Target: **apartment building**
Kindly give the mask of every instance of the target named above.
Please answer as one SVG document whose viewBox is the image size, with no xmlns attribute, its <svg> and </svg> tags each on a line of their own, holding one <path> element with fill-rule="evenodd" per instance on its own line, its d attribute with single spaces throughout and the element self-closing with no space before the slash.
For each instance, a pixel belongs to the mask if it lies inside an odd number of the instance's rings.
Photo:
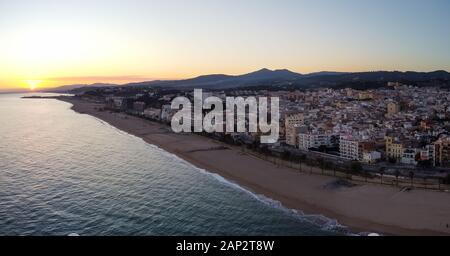
<svg viewBox="0 0 450 256">
<path fill-rule="evenodd" d="M 330 146 L 332 145 L 332 141 L 333 135 L 331 134 L 326 134 L 306 133 L 299 133 L 298 136 L 298 147 L 301 149 L 307 150 L 311 148 L 317 148 L 321 146 Z"/>
<path fill-rule="evenodd" d="M 390 136 L 386 136 L 385 139 L 386 150 L 386 154 L 387 158 L 395 159 L 397 160 L 401 159 L 403 152 L 403 145 L 399 140 L 398 138 Z"/>
<path fill-rule="evenodd" d="M 355 136 L 345 135 L 347 136 L 340 136 L 340 142 L 339 146 L 340 150 L 340 157 L 350 160 L 356 160 L 361 161 L 363 158 L 363 153 L 362 144 L 361 144 L 359 139 Z"/>
<path fill-rule="evenodd" d="M 285 118 L 285 128 L 286 144 L 293 146 L 296 146 L 298 143 L 297 135 L 299 130 L 297 129 L 300 125 L 304 124 L 304 115 L 301 113 L 297 113 L 299 114 L 287 115 Z"/>
<path fill-rule="evenodd" d="M 436 164 L 440 166 L 450 167 L 450 137 L 444 137 L 446 138 L 441 138 L 434 143 L 435 144 Z"/>
</svg>

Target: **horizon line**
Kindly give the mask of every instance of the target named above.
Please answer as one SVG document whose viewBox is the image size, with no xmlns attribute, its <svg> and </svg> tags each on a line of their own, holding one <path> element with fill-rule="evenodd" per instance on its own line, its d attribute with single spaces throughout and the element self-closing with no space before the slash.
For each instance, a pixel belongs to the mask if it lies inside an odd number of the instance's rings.
<svg viewBox="0 0 450 256">
<path fill-rule="evenodd" d="M 409 72 L 424 73 L 429 73 L 442 71 L 450 73 L 450 71 L 445 69 L 438 69 L 429 71 L 407 70 L 375 70 L 353 71 L 343 71 L 323 70 L 304 73 L 285 68 L 262 68 L 245 73 L 233 74 L 219 73 L 219 72 L 180 77 L 181 78 L 152 78 L 148 76 L 134 75 L 124 75 L 110 76 L 104 75 L 82 76 L 71 76 L 53 77 L 29 79 L 26 80 L 55 81 L 62 81 L 81 80 L 78 84 L 76 82 L 47 87 L 36 88 L 37 90 L 44 90 L 61 87 L 63 86 L 80 85 L 88 86 L 96 84 L 110 84 L 113 86 L 121 86 L 129 84 L 138 83 L 160 81 L 178 81 L 198 78 L 199 77 L 213 75 L 217 75 L 238 76 L 252 73 L 264 70 L 272 71 L 279 71 L 284 70 L 299 74 L 300 75 L 306 75 L 325 72 L 348 73 L 360 73 L 383 72 L 398 72 L 405 73 Z M 27 91 L 30 89 L 26 87 L 7 87 L 1 88 L 0 86 L 0 92 L 19 91 Z M 124 83 L 106 82 L 109 80 L 114 80 L 121 81 L 119 80 L 129 81 Z M 94 82 L 83 81 L 81 79 L 91 80 L 102 79 Z"/>
</svg>

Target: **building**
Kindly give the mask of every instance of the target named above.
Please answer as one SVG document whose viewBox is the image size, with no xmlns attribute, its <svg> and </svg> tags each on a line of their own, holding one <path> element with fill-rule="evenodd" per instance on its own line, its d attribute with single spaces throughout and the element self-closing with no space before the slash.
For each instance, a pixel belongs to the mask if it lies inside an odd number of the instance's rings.
<svg viewBox="0 0 450 256">
<path fill-rule="evenodd" d="M 363 92 L 359 92 L 358 95 L 358 99 L 361 100 L 369 100 L 373 99 L 373 93 L 369 91 L 361 91 Z"/>
<path fill-rule="evenodd" d="M 298 140 L 297 136 L 298 132 L 298 127 L 303 124 L 304 124 L 304 115 L 300 113 L 296 114 L 292 115 L 286 116 L 285 121 L 285 128 L 286 144 L 293 146 L 299 145 L 298 144 Z"/>
<path fill-rule="evenodd" d="M 124 98 L 122 97 L 112 97 L 110 101 L 110 108 L 117 110 L 122 110 L 126 109 L 126 103 Z"/>
<path fill-rule="evenodd" d="M 146 106 L 145 102 L 137 101 L 133 103 L 133 110 L 134 110 L 141 113 L 145 110 L 145 106 Z"/>
<path fill-rule="evenodd" d="M 388 82 L 387 85 L 389 87 L 398 87 L 402 85 L 401 83 L 397 82 Z"/>
<path fill-rule="evenodd" d="M 352 96 L 353 98 L 353 89 L 349 88 L 345 88 L 347 89 L 344 89 L 345 93 L 346 96 L 351 98 Z"/>
<path fill-rule="evenodd" d="M 387 158 L 394 159 L 398 160 L 401 159 L 403 152 L 403 145 L 399 140 L 399 139 L 394 137 L 388 136 L 385 137 L 386 154 Z"/>
<path fill-rule="evenodd" d="M 369 152 L 363 152 L 363 157 L 362 161 L 366 163 L 371 164 L 375 163 L 379 160 L 381 159 L 381 153 L 377 151 L 371 151 Z"/>
<path fill-rule="evenodd" d="M 148 108 L 144 110 L 144 116 L 147 118 L 156 120 L 160 120 L 161 110 L 162 109 L 152 108 Z"/>
<path fill-rule="evenodd" d="M 105 106 L 106 108 L 115 110 L 120 111 L 124 111 L 129 109 L 133 109 L 133 107 L 134 99 L 130 97 L 109 96 L 108 96 L 106 97 L 105 98 Z"/>
<path fill-rule="evenodd" d="M 332 141 L 333 135 L 329 134 L 323 134 L 303 133 L 299 133 L 298 136 L 298 147 L 301 149 L 307 150 L 311 148 L 318 148 L 321 146 L 330 146 L 332 145 Z"/>
<path fill-rule="evenodd" d="M 432 166 L 436 166 L 436 145 L 432 144 L 426 146 L 425 149 L 420 150 L 419 155 L 420 161 L 429 161 L 431 165 Z"/>
<path fill-rule="evenodd" d="M 395 102 L 392 101 L 387 104 L 387 113 L 388 115 L 392 115 L 397 113 L 400 112 L 400 105 Z"/>
<path fill-rule="evenodd" d="M 171 105 L 167 104 L 162 106 L 161 111 L 160 117 L 161 121 L 168 123 L 170 123 L 173 116 L 176 112 L 178 110 L 172 110 Z"/>
<path fill-rule="evenodd" d="M 355 137 L 351 136 L 340 136 L 340 142 L 339 147 L 340 153 L 340 157 L 345 159 L 352 160 L 356 160 L 361 161 L 363 158 L 363 153 L 362 144 L 361 144 L 359 139 Z"/>
<path fill-rule="evenodd" d="M 434 143 L 435 147 L 436 165 L 448 167 L 450 167 L 450 137 L 444 137 L 446 138 L 441 138 Z"/>
<path fill-rule="evenodd" d="M 415 165 L 417 165 L 417 153 L 418 153 L 416 149 L 412 148 L 406 148 L 408 149 L 404 149 L 402 155 L 400 162 L 404 164 Z"/>
</svg>

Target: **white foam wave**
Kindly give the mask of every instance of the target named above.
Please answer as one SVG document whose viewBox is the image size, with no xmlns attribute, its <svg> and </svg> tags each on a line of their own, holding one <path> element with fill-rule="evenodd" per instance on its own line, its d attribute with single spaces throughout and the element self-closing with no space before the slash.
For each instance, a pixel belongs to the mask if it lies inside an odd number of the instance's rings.
<svg viewBox="0 0 450 256">
<path fill-rule="evenodd" d="M 275 208 L 282 211 L 287 214 L 302 221 L 304 221 L 314 225 L 325 231 L 331 231 L 343 233 L 349 235 L 359 235 L 351 232 L 347 227 L 340 224 L 337 220 L 329 218 L 323 215 L 309 214 L 305 214 L 304 212 L 289 208 L 284 206 L 281 202 L 265 196 L 264 195 L 255 193 L 241 186 L 236 183 L 225 178 L 216 173 L 213 173 L 206 170 L 198 167 L 186 161 L 180 157 L 176 155 L 166 151 L 157 146 L 152 144 L 147 144 L 151 147 L 157 149 L 168 156 L 180 161 L 197 170 L 203 174 L 207 175 L 213 178 L 221 183 L 233 188 L 241 191 L 249 195 L 256 200 L 271 207 Z"/>
<path fill-rule="evenodd" d="M 265 196 L 261 194 L 257 194 L 233 182 L 226 179 L 218 174 L 209 172 L 203 169 L 194 167 L 204 174 L 211 176 L 220 182 L 226 185 L 246 193 L 252 197 L 260 202 L 277 209 L 282 211 L 302 221 L 305 221 L 318 227 L 322 230 L 327 231 L 335 231 L 342 232 L 350 234 L 348 228 L 340 224 L 336 220 L 326 217 L 322 215 L 318 215 L 306 214 L 300 211 L 283 206 L 281 202 Z"/>
<path fill-rule="evenodd" d="M 146 145 L 158 150 L 162 153 L 187 165 L 197 170 L 206 175 L 208 175 L 220 182 L 235 189 L 245 192 L 256 200 L 269 206 L 280 210 L 298 219 L 312 224 L 320 228 L 321 230 L 342 233 L 347 235 L 366 236 L 370 234 L 375 235 L 373 234 L 379 235 L 380 234 L 367 232 L 356 233 L 352 233 L 349 228 L 339 223 L 338 221 L 319 214 L 305 214 L 304 212 L 286 207 L 279 201 L 270 198 L 260 194 L 257 194 L 239 185 L 234 182 L 230 181 L 216 173 L 213 173 L 196 166 L 176 155 L 165 150 L 156 145 L 148 143 L 143 139 L 132 134 L 126 132 L 106 123 L 120 133 L 125 134 L 140 140 Z M 101 118 L 100 121 L 105 122 Z"/>
</svg>

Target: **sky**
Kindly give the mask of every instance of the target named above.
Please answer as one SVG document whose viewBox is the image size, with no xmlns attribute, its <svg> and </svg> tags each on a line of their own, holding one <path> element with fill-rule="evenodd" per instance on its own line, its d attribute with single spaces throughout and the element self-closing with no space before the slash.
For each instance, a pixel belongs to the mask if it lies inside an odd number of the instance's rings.
<svg viewBox="0 0 450 256">
<path fill-rule="evenodd" d="M 320 71 L 340 71 L 409 70 L 419 71 L 450 70 L 450 1 L 446 0 L 291 0 L 122 0 L 89 0 L 0 0 L 0 89 L 13 88 L 46 87 L 69 84 L 102 82 L 121 83 L 158 79 L 178 79 L 218 73 L 243 74 L 263 68 L 278 69 L 288 69 L 301 73 Z"/>
</svg>

